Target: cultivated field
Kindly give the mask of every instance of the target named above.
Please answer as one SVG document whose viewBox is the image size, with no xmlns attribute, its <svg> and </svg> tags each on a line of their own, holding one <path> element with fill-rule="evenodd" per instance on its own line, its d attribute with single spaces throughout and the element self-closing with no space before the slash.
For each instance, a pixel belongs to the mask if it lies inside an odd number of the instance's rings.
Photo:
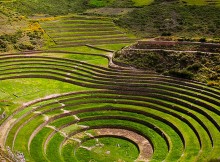
<svg viewBox="0 0 220 162">
<path fill-rule="evenodd" d="M 135 41 L 135 37 L 126 34 L 112 23 L 108 18 L 81 16 L 72 16 L 50 21 L 42 22 L 44 29 L 55 44 L 46 51 L 35 51 L 5 54 L 0 54 L 0 83 L 3 105 L 7 113 L 7 117 L 1 121 L 0 143 L 2 147 L 9 150 L 9 156 L 18 151 L 24 154 L 26 161 L 34 161 L 38 162 L 47 161 L 55 162 L 62 161 L 80 162 L 95 161 L 104 162 L 123 161 L 127 162 L 140 161 L 149 161 L 156 162 L 165 161 L 169 162 L 180 161 L 184 162 L 201 161 L 208 161 L 220 159 L 220 89 L 211 87 L 199 82 L 163 76 L 154 72 L 138 70 L 131 67 L 123 67 L 116 65 L 112 61 L 113 51 Z"/>
<path fill-rule="evenodd" d="M 130 36 L 124 33 L 121 29 L 114 25 L 114 24 L 110 18 L 102 17 L 69 16 L 67 17 L 62 17 L 57 19 L 53 21 L 43 22 L 42 25 L 44 29 L 47 33 L 53 40 L 55 44 L 54 48 L 68 47 L 83 46 L 87 44 L 95 45 L 110 44 L 116 44 L 131 43 L 135 41 L 136 40 L 134 36 Z"/>
</svg>

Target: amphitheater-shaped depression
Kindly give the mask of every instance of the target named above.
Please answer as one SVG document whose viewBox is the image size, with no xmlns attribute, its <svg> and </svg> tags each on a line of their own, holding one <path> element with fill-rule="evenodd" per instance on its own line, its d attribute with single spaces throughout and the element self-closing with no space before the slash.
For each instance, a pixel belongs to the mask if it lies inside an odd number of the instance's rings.
<svg viewBox="0 0 220 162">
<path fill-rule="evenodd" d="M 59 44 L 51 51 L 45 51 L 25 52 L 0 55 L 0 81 L 27 79 L 37 79 L 54 80 L 68 84 L 82 87 L 86 90 L 75 91 L 58 94 L 54 94 L 33 100 L 24 104 L 5 119 L 0 127 L 1 131 L 0 142 L 3 148 L 9 147 L 12 151 L 19 151 L 23 153 L 27 161 L 87 161 L 92 160 L 111 161 L 117 160 L 132 161 L 183 161 L 185 162 L 210 160 L 219 158 L 220 145 L 220 115 L 220 89 L 211 87 L 199 82 L 164 76 L 153 72 L 115 66 L 104 67 L 96 64 L 90 60 L 85 61 L 77 58 L 88 56 L 100 58 L 106 61 L 112 61 L 109 54 L 98 54 L 78 52 L 70 52 L 57 50 Z M 69 43 L 61 43 L 60 47 L 71 45 L 71 40 L 68 40 Z M 70 38 L 64 38 L 63 41 Z"/>
</svg>

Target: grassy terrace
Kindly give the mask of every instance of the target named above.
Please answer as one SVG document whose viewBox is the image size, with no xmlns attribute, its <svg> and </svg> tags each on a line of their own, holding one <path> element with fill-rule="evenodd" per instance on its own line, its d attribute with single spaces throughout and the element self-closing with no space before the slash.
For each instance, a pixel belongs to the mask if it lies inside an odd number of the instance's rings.
<svg viewBox="0 0 220 162">
<path fill-rule="evenodd" d="M 121 129 L 134 132 L 140 135 L 150 143 L 153 149 L 153 154 L 149 157 L 142 157 L 142 160 L 151 159 L 151 161 L 202 161 L 219 158 L 220 143 L 218 139 L 220 128 L 220 109 L 219 105 L 220 97 L 220 91 L 201 83 L 162 76 L 152 72 L 146 73 L 142 71 L 98 66 L 86 59 L 85 54 L 89 57 L 99 57 L 99 61 L 99 65 L 105 65 L 100 60 L 104 59 L 108 60 L 107 55 L 94 53 L 90 55 L 86 53 L 54 51 L 47 52 L 37 52 L 21 54 L 1 54 L 0 78 L 3 82 L 12 79 L 18 80 L 21 78 L 45 78 L 60 81 L 67 84 L 90 88 L 86 91 L 79 88 L 68 93 L 43 98 L 26 104 L 15 111 L 3 122 L 1 128 L 5 130 L 5 136 L 1 139 L 4 145 L 24 153 L 27 161 L 53 161 L 58 158 L 61 161 L 80 161 L 84 155 L 90 155 L 95 161 L 97 152 L 105 150 L 110 151 L 110 155 L 102 153 L 101 162 L 114 157 L 127 159 L 120 155 L 116 156 L 115 147 L 107 146 L 108 139 L 112 140 L 112 136 L 108 135 L 101 139 L 99 137 L 98 131 L 106 128 L 111 129 Z M 117 143 L 122 146 L 127 143 L 129 148 L 139 150 L 131 158 L 136 159 L 140 153 L 140 146 L 137 142 L 134 146 L 129 139 L 125 138 Z M 9 127 L 6 126 L 9 121 L 13 121 Z M 116 46 L 109 46 L 112 50 Z"/>
<path fill-rule="evenodd" d="M 135 41 L 135 37 L 124 33 L 123 30 L 115 26 L 111 19 L 103 17 L 79 16 L 70 16 L 66 17 L 62 17 L 53 21 L 43 22 L 42 25 L 44 29 L 51 38 L 52 38 L 56 45 L 52 48 L 67 47 L 78 46 L 82 46 L 86 44 L 100 45 L 101 44 L 111 44 L 130 43 Z"/>
<path fill-rule="evenodd" d="M 31 136 L 34 134 L 34 138 L 32 136 L 31 141 L 38 137 L 38 131 L 44 127 L 48 127 L 52 129 L 48 132 L 49 141 L 51 137 L 49 134 L 55 127 L 57 133 L 63 135 L 62 129 L 75 125 L 73 129 L 69 128 L 69 133 L 73 133 L 81 127 L 76 125 L 89 125 L 86 130 L 93 126 L 97 127 L 99 122 L 94 122 L 97 120 L 105 120 L 100 122 L 101 126 L 104 123 L 113 128 L 112 123 L 117 123 L 117 128 L 119 123 L 124 125 L 128 121 L 136 122 L 155 129 L 155 126 L 151 126 L 154 120 L 157 128 L 155 131 L 171 137 L 170 141 L 162 138 L 168 146 L 164 147 L 170 149 L 181 146 L 183 151 L 185 146 L 186 157 L 187 159 L 191 156 L 195 157 L 198 153 L 200 146 L 199 142 L 197 138 L 201 138 L 202 143 L 201 143 L 204 148 L 204 154 L 209 155 L 211 150 L 215 152 L 212 148 L 212 141 L 203 127 L 199 125 L 196 121 L 194 122 L 187 114 L 185 115 L 174 110 L 165 111 L 170 108 L 158 105 L 144 104 L 144 101 L 140 102 L 141 98 L 137 101 L 130 101 L 129 97 L 126 94 L 124 101 L 118 98 L 119 96 L 115 94 L 111 95 L 104 97 L 102 93 L 111 93 L 113 92 L 92 92 L 88 95 L 92 96 L 91 100 L 85 96 L 88 92 L 84 94 L 79 94 L 79 97 L 71 98 L 71 96 L 59 97 L 55 102 L 49 103 L 48 102 L 44 105 L 36 106 L 32 105 L 32 106 L 36 107 L 32 113 L 25 113 L 27 116 L 20 118 L 20 123 L 24 123 L 24 125 L 19 124 L 12 126 L 19 132 L 16 132 L 16 137 L 12 135 L 15 141 L 15 149 L 16 147 L 16 141 L 18 141 L 17 147 L 19 147 L 23 135 Z M 181 150 L 178 154 L 174 149 L 174 153 L 171 152 L 167 158 L 179 158 L 181 155 Z M 154 144 L 155 152 L 154 156 L 162 158 L 161 152 L 158 156 L 156 149 L 157 144 Z M 30 124 L 38 123 L 40 129 L 37 129 L 33 124 L 30 131 Z M 109 120 L 113 120 L 115 119 L 124 121 L 122 122 L 106 122 Z M 216 130 L 208 130 L 215 134 L 218 135 L 217 127 Z M 196 142 L 192 149 L 190 145 L 192 141 Z M 181 120 L 175 117 L 179 117 L 176 113 L 181 114 L 182 118 Z M 166 112 L 172 114 L 171 116 L 163 114 L 162 112 Z M 145 117 L 150 124 L 142 121 Z M 177 129 L 178 123 L 182 124 L 181 128 Z M 194 114 L 197 114 L 205 120 L 205 117 L 194 112 Z M 147 109 L 152 109 L 150 115 L 147 110 Z M 126 126 L 131 128 L 132 122 Z M 92 95 L 95 93 L 101 93 L 101 95 Z M 48 120 L 45 119 L 46 116 L 52 118 Z M 198 150 L 194 148 L 196 144 L 198 146 Z M 191 131 L 190 138 L 187 134 Z M 133 129 L 137 129 L 136 125 L 134 125 Z M 25 142 L 30 144 L 27 138 Z M 218 141 L 214 141 L 214 145 L 218 143 Z M 192 130 L 192 128 L 196 129 L 198 127 L 197 131 Z M 193 127 L 189 124 L 190 120 L 193 126 Z M 194 156 L 192 150 L 196 151 Z M 158 130 L 159 128 L 163 130 L 162 132 Z M 88 121 L 94 121 L 93 123 L 87 122 Z M 42 143 L 41 147 L 46 145 Z M 198 130 L 199 136 L 196 135 Z M 141 129 L 138 131 L 145 130 L 146 129 Z M 40 150 L 36 148 L 32 150 Z M 63 115 L 61 111 L 65 112 Z M 180 138 L 183 136 L 184 140 Z M 9 139 L 8 142 L 13 141 Z M 155 109 L 161 110 L 159 111 L 153 109 Z M 63 117 L 63 123 L 61 120 Z M 172 108 L 171 102 L 170 107 Z M 174 111 L 175 113 L 170 113 Z M 152 114 L 157 114 L 156 116 Z M 44 139 L 43 141 L 48 140 Z M 38 146 L 32 145 L 36 147 Z M 25 149 L 21 151 L 25 151 Z"/>
</svg>

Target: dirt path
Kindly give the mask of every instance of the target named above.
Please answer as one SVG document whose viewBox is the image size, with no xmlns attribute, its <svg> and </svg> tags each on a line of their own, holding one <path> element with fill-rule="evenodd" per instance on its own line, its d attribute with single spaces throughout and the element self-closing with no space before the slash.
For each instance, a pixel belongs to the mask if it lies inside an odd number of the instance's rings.
<svg viewBox="0 0 220 162">
<path fill-rule="evenodd" d="M 159 48 L 157 49 L 136 49 L 133 48 L 129 49 L 124 49 L 122 50 L 135 51 L 147 51 L 145 52 L 158 51 L 170 52 L 181 53 L 194 53 L 194 54 L 198 53 L 203 54 L 216 55 L 220 55 L 220 53 L 209 52 L 199 51 L 193 51 L 185 50 L 187 51 L 179 50 L 171 50 Z"/>
</svg>

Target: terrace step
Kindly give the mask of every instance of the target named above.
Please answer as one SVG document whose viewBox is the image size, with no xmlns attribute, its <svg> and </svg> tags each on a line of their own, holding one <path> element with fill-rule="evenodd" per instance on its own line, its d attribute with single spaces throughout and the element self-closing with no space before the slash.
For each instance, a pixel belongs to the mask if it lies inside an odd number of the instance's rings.
<svg viewBox="0 0 220 162">
<path fill-rule="evenodd" d="M 103 20 L 96 17 L 95 16 L 93 20 L 92 17 L 86 17 L 81 19 L 78 17 L 71 17 L 69 20 L 68 17 L 66 17 L 59 20 L 43 23 L 41 24 L 43 25 L 45 30 L 50 37 L 57 43 L 57 46 L 51 47 L 54 48 L 75 47 L 80 46 L 87 44 L 94 44 L 96 45 L 122 43 L 131 43 L 136 40 L 127 35 L 117 27 L 114 24 L 110 19 Z M 111 35 L 114 34 L 119 34 L 124 36 L 122 37 L 118 37 L 115 35 Z M 78 38 L 83 35 L 85 39 L 82 38 Z M 96 39 L 95 37 L 91 38 L 88 36 L 96 36 Z M 105 40 L 104 38 L 108 39 L 110 40 Z M 119 39 L 123 39 L 123 41 L 121 40 Z M 127 39 L 129 40 L 124 40 Z"/>
<path fill-rule="evenodd" d="M 73 101 L 72 99 L 71 101 Z M 63 101 L 62 100 L 62 102 L 63 102 Z M 65 103 L 65 105 L 66 105 L 66 104 Z"/>
</svg>

